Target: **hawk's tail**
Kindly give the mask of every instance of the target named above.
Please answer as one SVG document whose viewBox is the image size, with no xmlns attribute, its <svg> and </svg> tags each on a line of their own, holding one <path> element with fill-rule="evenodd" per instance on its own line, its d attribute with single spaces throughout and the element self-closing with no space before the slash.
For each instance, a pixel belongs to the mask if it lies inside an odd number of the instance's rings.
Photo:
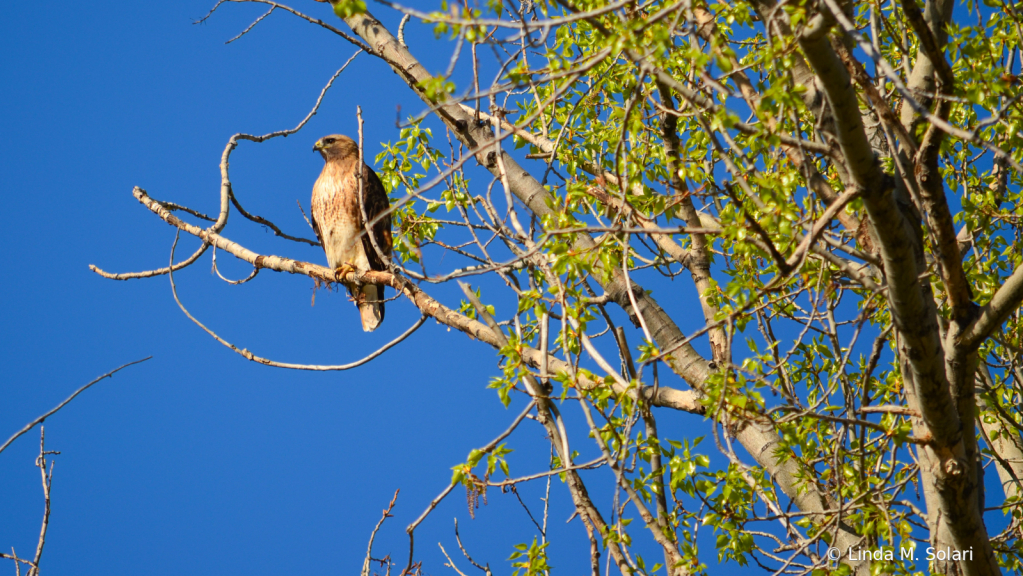
<svg viewBox="0 0 1023 576">
<path fill-rule="evenodd" d="M 361 287 L 359 296 L 357 298 L 357 304 L 359 309 L 363 330 L 366 332 L 374 331 L 382 322 L 384 318 L 385 312 L 383 293 L 383 285 L 366 284 Z"/>
</svg>

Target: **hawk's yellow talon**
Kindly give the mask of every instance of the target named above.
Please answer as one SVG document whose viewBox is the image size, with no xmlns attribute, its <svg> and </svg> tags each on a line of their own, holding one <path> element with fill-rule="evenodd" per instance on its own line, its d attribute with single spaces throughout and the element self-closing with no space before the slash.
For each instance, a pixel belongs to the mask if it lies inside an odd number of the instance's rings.
<svg viewBox="0 0 1023 576">
<path fill-rule="evenodd" d="M 349 273 L 355 273 L 356 269 L 349 263 L 344 263 L 336 268 L 334 274 L 335 278 L 339 283 Z"/>
</svg>

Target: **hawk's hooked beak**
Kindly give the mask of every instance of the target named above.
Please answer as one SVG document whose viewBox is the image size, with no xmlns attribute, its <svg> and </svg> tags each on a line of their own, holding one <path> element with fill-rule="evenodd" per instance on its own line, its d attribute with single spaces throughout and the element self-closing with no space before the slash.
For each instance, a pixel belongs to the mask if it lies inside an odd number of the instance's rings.
<svg viewBox="0 0 1023 576">
<path fill-rule="evenodd" d="M 319 151 L 322 149 L 322 145 L 321 141 L 317 141 L 314 145 L 312 149 L 313 152 Z"/>
</svg>

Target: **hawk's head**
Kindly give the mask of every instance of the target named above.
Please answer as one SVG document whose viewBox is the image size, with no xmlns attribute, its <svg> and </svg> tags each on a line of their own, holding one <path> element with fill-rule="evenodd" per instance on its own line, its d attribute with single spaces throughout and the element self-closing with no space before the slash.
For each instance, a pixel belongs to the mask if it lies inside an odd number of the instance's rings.
<svg viewBox="0 0 1023 576">
<path fill-rule="evenodd" d="M 347 136 L 338 134 L 334 134 L 322 138 L 317 141 L 313 147 L 313 151 L 318 151 L 323 157 L 325 161 L 348 158 L 350 156 L 357 157 L 358 153 L 358 147 L 355 141 Z"/>
</svg>

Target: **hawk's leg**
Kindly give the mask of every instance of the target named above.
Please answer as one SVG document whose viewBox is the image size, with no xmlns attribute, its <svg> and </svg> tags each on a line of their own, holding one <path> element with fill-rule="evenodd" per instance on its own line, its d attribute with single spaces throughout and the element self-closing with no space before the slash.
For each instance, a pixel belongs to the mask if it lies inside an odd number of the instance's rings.
<svg viewBox="0 0 1023 576">
<path fill-rule="evenodd" d="M 335 269 L 334 274 L 335 280 L 339 282 L 343 282 L 343 278 L 348 274 L 357 272 L 356 268 L 350 263 L 347 262 L 340 265 Z M 356 286 L 362 284 L 359 282 L 354 280 L 348 284 Z"/>
</svg>

